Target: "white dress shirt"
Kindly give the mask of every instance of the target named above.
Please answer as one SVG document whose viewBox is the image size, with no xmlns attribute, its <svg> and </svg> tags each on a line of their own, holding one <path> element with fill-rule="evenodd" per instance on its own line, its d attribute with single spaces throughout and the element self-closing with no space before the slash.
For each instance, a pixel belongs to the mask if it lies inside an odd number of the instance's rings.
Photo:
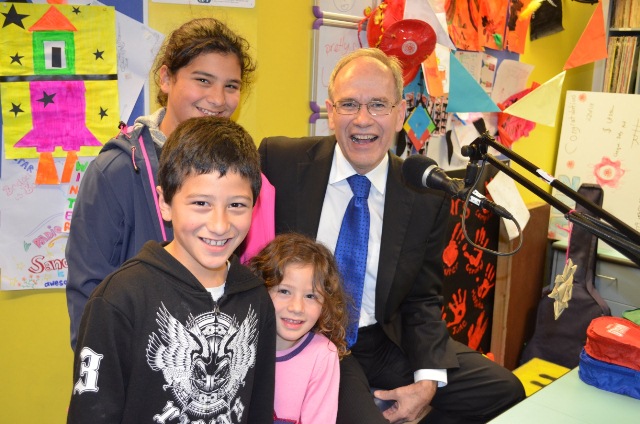
<svg viewBox="0 0 640 424">
<path fill-rule="evenodd" d="M 370 212 L 370 227 L 367 260 L 361 309 L 359 321 L 359 327 L 365 327 L 376 323 L 375 314 L 375 303 L 376 283 L 379 260 L 384 208 L 386 183 L 387 179 L 389 158 L 386 154 L 381 163 L 365 175 L 371 182 L 368 204 Z M 334 252 L 345 211 L 353 194 L 349 185 L 347 178 L 357 173 L 345 157 L 338 144 L 336 145 L 319 224 L 317 239 Z M 427 380 L 438 381 L 440 387 L 446 385 L 447 379 L 446 369 L 422 369 L 414 372 L 414 381 Z"/>
</svg>

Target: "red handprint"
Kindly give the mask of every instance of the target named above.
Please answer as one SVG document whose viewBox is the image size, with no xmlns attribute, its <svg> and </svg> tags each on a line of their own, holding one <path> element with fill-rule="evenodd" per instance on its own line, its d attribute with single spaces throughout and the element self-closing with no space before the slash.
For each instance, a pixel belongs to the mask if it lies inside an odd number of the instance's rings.
<svg viewBox="0 0 640 424">
<path fill-rule="evenodd" d="M 478 208 L 475 213 L 476 218 L 484 224 L 486 224 L 493 215 L 494 214 L 490 211 L 486 209 L 482 208 Z"/>
<path fill-rule="evenodd" d="M 488 319 L 485 319 L 485 311 L 482 311 L 479 316 L 475 324 L 471 324 L 468 331 L 468 346 L 472 349 L 477 350 L 479 346 L 483 336 L 485 334 L 488 324 Z"/>
<path fill-rule="evenodd" d="M 492 288 L 495 286 L 495 267 L 492 263 L 488 263 L 485 270 L 485 273 L 482 284 L 478 287 L 477 294 L 480 299 L 484 299 Z"/>
<path fill-rule="evenodd" d="M 467 290 L 458 289 L 457 294 L 455 293 L 452 294 L 452 302 L 449 302 L 448 305 L 453 314 L 453 320 L 447 323 L 447 327 L 451 327 L 460 323 L 464 317 L 466 313 L 466 304 Z"/>
<path fill-rule="evenodd" d="M 453 275 L 456 271 L 458 266 L 459 249 L 459 245 L 464 239 L 464 234 L 460 223 L 457 223 L 455 226 L 448 244 L 445 248 L 443 252 L 444 272 L 445 276 Z"/>
<path fill-rule="evenodd" d="M 469 263 L 466 265 L 466 269 L 469 274 L 472 275 L 476 274 L 483 268 L 484 264 L 482 260 L 483 251 L 477 248 L 472 249 L 477 253 L 474 255 L 468 252 L 464 252 L 464 256 L 468 259 Z M 475 244 L 482 247 L 486 247 L 488 245 L 489 239 L 486 238 L 486 230 L 483 228 L 479 228 L 481 229 L 476 230 L 475 239 Z"/>
</svg>

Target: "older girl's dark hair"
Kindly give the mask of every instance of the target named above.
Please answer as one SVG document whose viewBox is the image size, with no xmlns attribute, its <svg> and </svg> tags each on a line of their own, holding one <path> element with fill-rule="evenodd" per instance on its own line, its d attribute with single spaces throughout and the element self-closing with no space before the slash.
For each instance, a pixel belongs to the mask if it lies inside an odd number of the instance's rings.
<svg viewBox="0 0 640 424">
<path fill-rule="evenodd" d="M 313 269 L 313 288 L 322 296 L 323 300 L 321 313 L 313 331 L 324 335 L 336 345 L 340 359 L 349 353 L 345 341 L 347 320 L 345 297 L 339 272 L 332 253 L 324 245 L 301 234 L 293 233 L 285 233 L 277 236 L 259 253 L 249 261 L 248 266 L 255 274 L 263 279 L 268 289 L 278 286 L 283 280 L 286 267 L 290 265 L 311 265 Z"/>
<path fill-rule="evenodd" d="M 251 185 L 254 205 L 260 192 L 262 181 L 259 156 L 252 138 L 242 126 L 228 119 L 219 117 L 199 117 L 188 119 L 177 126 L 168 138 L 163 147 L 159 164 L 158 183 L 162 188 L 165 201 L 170 203 L 174 195 L 182 186 L 187 176 L 206 174 L 216 171 L 222 176 L 230 171 L 239 173 L 243 177 L 248 179 Z"/>
<path fill-rule="evenodd" d="M 237 56 L 240 66 L 242 88 L 248 88 L 253 80 L 253 76 L 257 66 L 249 53 L 249 44 L 247 40 L 235 33 L 220 21 L 214 18 L 199 18 L 187 22 L 172 32 L 165 40 L 155 60 L 154 73 L 155 82 L 159 85 L 159 71 L 162 66 L 166 66 L 171 76 L 175 76 L 178 70 L 186 66 L 195 58 L 202 54 L 210 53 L 231 54 Z M 166 108 L 168 95 L 159 89 L 157 96 L 157 103 Z"/>
</svg>

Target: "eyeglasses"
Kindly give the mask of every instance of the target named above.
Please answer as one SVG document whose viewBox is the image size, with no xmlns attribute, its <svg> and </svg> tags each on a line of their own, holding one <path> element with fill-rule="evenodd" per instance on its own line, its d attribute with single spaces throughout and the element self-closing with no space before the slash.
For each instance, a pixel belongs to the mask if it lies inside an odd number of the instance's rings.
<svg viewBox="0 0 640 424">
<path fill-rule="evenodd" d="M 383 101 L 371 101 L 365 104 L 362 104 L 354 100 L 342 100 L 334 103 L 333 106 L 338 114 L 343 115 L 353 115 L 358 113 L 363 105 L 365 105 L 369 113 L 373 116 L 382 116 L 391 114 L 393 108 L 397 106 L 398 102 L 393 104 Z"/>
</svg>

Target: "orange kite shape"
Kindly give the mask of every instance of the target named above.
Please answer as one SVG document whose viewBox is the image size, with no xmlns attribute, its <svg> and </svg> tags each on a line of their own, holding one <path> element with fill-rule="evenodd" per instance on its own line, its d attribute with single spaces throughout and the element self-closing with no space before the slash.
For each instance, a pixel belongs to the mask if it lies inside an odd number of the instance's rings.
<svg viewBox="0 0 640 424">
<path fill-rule="evenodd" d="M 605 28 L 602 2 L 599 2 L 584 31 L 570 56 L 562 69 L 566 70 L 597 61 L 608 57 L 607 50 L 607 44 Z"/>
</svg>

